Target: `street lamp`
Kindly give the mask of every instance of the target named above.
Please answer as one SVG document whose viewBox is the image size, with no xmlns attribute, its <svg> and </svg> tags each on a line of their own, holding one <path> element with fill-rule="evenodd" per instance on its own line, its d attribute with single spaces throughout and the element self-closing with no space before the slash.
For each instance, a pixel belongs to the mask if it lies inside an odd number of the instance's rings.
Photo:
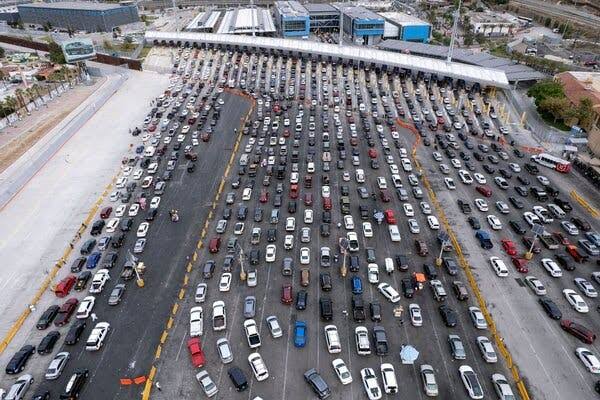
<svg viewBox="0 0 600 400">
<path fill-rule="evenodd" d="M 245 272 L 244 265 L 244 260 L 245 256 L 242 247 L 238 244 L 237 243 L 239 261 L 240 263 L 240 274 L 239 276 L 241 281 L 245 281 L 247 277 L 247 273 Z"/>
</svg>

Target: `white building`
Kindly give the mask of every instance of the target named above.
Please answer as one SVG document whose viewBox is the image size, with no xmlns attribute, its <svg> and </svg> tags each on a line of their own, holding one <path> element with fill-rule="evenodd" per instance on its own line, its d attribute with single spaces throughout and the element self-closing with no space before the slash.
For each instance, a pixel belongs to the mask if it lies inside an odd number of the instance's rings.
<svg viewBox="0 0 600 400">
<path fill-rule="evenodd" d="M 492 37 L 512 35 L 518 26 L 518 22 L 517 18 L 509 14 L 501 14 L 490 12 L 474 12 L 468 14 L 470 18 L 470 22 L 473 27 L 473 34 L 482 34 L 487 37 Z"/>
<path fill-rule="evenodd" d="M 276 28 L 272 17 L 270 13 L 267 9 L 255 8 L 237 8 L 235 9 L 227 10 L 224 15 L 218 28 L 217 33 L 222 34 L 254 34 L 258 36 L 273 36 L 276 32 Z"/>
</svg>

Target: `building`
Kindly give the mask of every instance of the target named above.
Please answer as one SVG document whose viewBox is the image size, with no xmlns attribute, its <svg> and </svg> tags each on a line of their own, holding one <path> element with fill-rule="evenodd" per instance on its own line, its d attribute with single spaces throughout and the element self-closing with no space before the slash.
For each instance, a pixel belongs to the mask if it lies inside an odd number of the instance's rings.
<svg viewBox="0 0 600 400">
<path fill-rule="evenodd" d="M 501 14 L 490 12 L 472 12 L 468 14 L 470 20 L 470 24 L 473 26 L 472 30 L 475 35 L 481 34 L 487 37 L 495 37 L 512 35 L 519 25 L 517 18 L 508 14 Z"/>
<path fill-rule="evenodd" d="M 139 21 L 138 8 L 132 3 L 124 3 L 118 4 L 83 2 L 70 2 L 66 2 L 21 4 L 17 6 L 20 18 L 25 24 L 34 24 L 42 26 L 49 23 L 54 27 L 91 32 L 111 32 L 115 27 Z"/>
<path fill-rule="evenodd" d="M 310 21 L 309 14 L 306 8 L 296 0 L 286 0 L 284 1 L 275 1 L 274 8 L 275 24 L 277 27 L 279 34 L 284 37 L 308 37 L 310 33 Z"/>
<path fill-rule="evenodd" d="M 353 43 L 361 45 L 373 45 L 378 43 L 382 39 L 384 32 L 384 26 L 385 22 L 383 18 L 374 12 L 363 7 L 355 6 L 344 6 L 344 3 L 335 5 L 340 9 L 343 21 L 343 31 L 344 37 L 349 38 Z"/>
<path fill-rule="evenodd" d="M 218 28 L 217 33 L 222 34 L 253 34 L 257 36 L 271 36 L 275 34 L 276 30 L 272 16 L 268 10 L 259 8 L 237 8 L 228 10 L 225 13 Z"/>
<path fill-rule="evenodd" d="M 195 17 L 192 20 L 186 27 L 185 30 L 189 31 L 202 32 L 214 33 L 216 30 L 216 26 L 219 19 L 222 13 L 219 11 L 210 10 L 201 12 Z"/>
<path fill-rule="evenodd" d="M 420 42 L 425 43 L 429 42 L 431 36 L 432 30 L 431 24 L 421 20 L 418 18 L 408 14 L 399 12 L 384 12 L 379 14 L 386 19 L 386 25 L 392 25 L 386 29 L 392 34 L 390 36 L 384 35 L 387 39 L 387 37 L 399 39 L 405 41 Z M 397 30 L 398 33 L 396 37 L 393 37 L 393 33 Z"/>
<path fill-rule="evenodd" d="M 339 31 L 340 19 L 340 11 L 336 8 L 329 4 L 317 3 L 309 3 L 304 5 L 309 14 L 311 32 L 335 32 Z"/>
<path fill-rule="evenodd" d="M 588 133 L 588 146 L 591 151 L 596 157 L 600 157 L 600 72 L 567 71 L 556 75 L 556 79 L 562 83 L 566 97 L 570 100 L 573 105 L 578 105 L 582 99 L 587 98 L 592 101 L 594 112 L 594 117 L 592 122 L 587 126 L 580 126 Z"/>
<path fill-rule="evenodd" d="M 0 7 L 0 21 L 4 21 L 9 24 L 13 24 L 17 23 L 19 19 L 19 15 L 18 10 L 16 6 L 12 5 L 13 6 L 6 6 Z"/>
<path fill-rule="evenodd" d="M 138 4 L 141 9 L 150 11 L 155 10 L 162 10 L 169 9 L 174 7 L 187 8 L 199 7 L 203 8 L 214 7 L 223 10 L 227 8 L 235 8 L 248 6 L 252 4 L 256 6 L 269 7 L 273 5 L 273 0 L 140 0 Z M 310 0 L 311 3 L 322 3 L 328 0 Z M 13 0 L 10 2 L 14 4 Z"/>
</svg>

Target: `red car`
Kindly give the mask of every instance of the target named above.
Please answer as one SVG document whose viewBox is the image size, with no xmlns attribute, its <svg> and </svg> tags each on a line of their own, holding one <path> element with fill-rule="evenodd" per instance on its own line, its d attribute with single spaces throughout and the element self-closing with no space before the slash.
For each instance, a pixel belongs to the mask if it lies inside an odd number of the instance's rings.
<svg viewBox="0 0 600 400">
<path fill-rule="evenodd" d="M 296 184 L 292 184 L 290 188 L 290 197 L 291 199 L 295 199 L 298 198 L 298 185 Z"/>
<path fill-rule="evenodd" d="M 76 277 L 73 275 L 69 275 L 61 280 L 56 286 L 55 290 L 54 290 L 57 297 L 65 297 L 69 294 L 71 289 L 72 289 L 76 282 Z"/>
<path fill-rule="evenodd" d="M 508 255 L 513 256 L 517 254 L 516 244 L 512 241 L 507 239 L 502 239 L 501 242 L 503 249 Z"/>
<path fill-rule="evenodd" d="M 282 286 L 281 301 L 281 302 L 288 305 L 292 303 L 293 302 L 292 287 L 290 284 L 285 284 Z"/>
<path fill-rule="evenodd" d="M 283 136 L 287 138 L 288 137 L 290 136 L 290 131 L 289 129 L 285 129 L 283 132 Z"/>
<path fill-rule="evenodd" d="M 386 221 L 389 224 L 396 224 L 396 221 L 393 210 L 389 209 L 387 211 L 386 209 L 384 213 Z"/>
<path fill-rule="evenodd" d="M 387 190 L 386 189 L 382 189 L 381 191 L 380 189 L 380 197 L 383 202 L 387 202 L 386 203 L 391 201 L 391 199 Z"/>
<path fill-rule="evenodd" d="M 313 201 L 313 197 L 312 193 L 305 193 L 304 198 L 304 204 L 307 206 L 312 206 Z"/>
<path fill-rule="evenodd" d="M 527 260 L 523 258 L 516 257 L 512 257 L 511 261 L 519 273 L 528 273 L 529 271 L 527 266 L 528 260 Z"/>
<path fill-rule="evenodd" d="M 329 198 L 323 198 L 323 209 L 326 210 L 331 210 L 332 208 L 332 203 L 331 198 L 327 197 Z"/>
<path fill-rule="evenodd" d="M 147 129 L 148 129 L 149 132 L 154 132 L 156 129 L 156 125 L 152 124 L 153 125 L 149 125 Z"/>
<path fill-rule="evenodd" d="M 188 340 L 187 345 L 192 361 L 193 366 L 197 368 L 202 367 L 205 363 L 205 356 L 201 347 L 201 343 L 199 338 L 195 337 Z"/>
<path fill-rule="evenodd" d="M 221 241 L 220 237 L 214 237 L 210 240 L 209 245 L 209 249 L 210 253 L 216 253 L 219 251 L 221 243 Z"/>
<path fill-rule="evenodd" d="M 350 144 L 353 146 L 357 146 L 358 144 L 358 138 L 352 137 L 350 140 Z"/>
<path fill-rule="evenodd" d="M 378 153 L 376 152 L 378 151 L 373 148 L 370 148 L 368 151 L 368 156 L 373 159 L 377 158 Z"/>
<path fill-rule="evenodd" d="M 266 189 L 262 189 L 260 195 L 260 199 L 258 200 L 262 203 L 264 203 L 268 202 L 269 198 L 269 193 Z"/>
<path fill-rule="evenodd" d="M 100 214 L 101 219 L 105 219 L 109 218 L 112 212 L 113 208 L 109 206 L 103 208 Z"/>
<path fill-rule="evenodd" d="M 553 234 L 556 239 L 563 245 L 567 246 L 571 244 L 569 240 L 563 233 L 559 232 L 554 232 Z"/>
<path fill-rule="evenodd" d="M 79 301 L 75 298 L 71 298 L 66 301 L 60 308 L 56 317 L 54 321 L 55 326 L 59 327 L 65 325 L 69 322 L 72 315 L 75 311 L 78 305 L 79 305 Z"/>
<path fill-rule="evenodd" d="M 438 116 L 437 119 L 437 123 L 441 125 L 443 125 L 445 122 L 444 118 L 440 116 Z"/>
<path fill-rule="evenodd" d="M 566 245 L 566 250 L 577 263 L 583 263 L 587 261 L 588 257 L 588 256 L 581 254 L 577 246 L 573 245 L 568 245 L 567 247 Z"/>
<path fill-rule="evenodd" d="M 476 190 L 485 197 L 489 197 L 488 198 L 492 196 L 492 189 L 485 185 L 481 186 L 476 186 Z"/>
<path fill-rule="evenodd" d="M 210 133 L 206 132 L 203 132 L 201 135 L 201 137 L 202 141 L 207 142 L 210 140 Z"/>
</svg>

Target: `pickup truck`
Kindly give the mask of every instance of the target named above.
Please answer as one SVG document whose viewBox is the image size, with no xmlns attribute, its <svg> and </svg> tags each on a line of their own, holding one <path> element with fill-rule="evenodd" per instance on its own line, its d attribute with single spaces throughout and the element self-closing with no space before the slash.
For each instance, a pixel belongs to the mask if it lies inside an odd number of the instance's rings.
<svg viewBox="0 0 600 400">
<path fill-rule="evenodd" d="M 553 250 L 558 249 L 559 245 L 558 241 L 551 235 L 541 235 L 539 238 L 543 245 L 548 249 Z"/>
<path fill-rule="evenodd" d="M 380 326 L 375 326 L 372 331 L 373 341 L 375 344 L 375 353 L 380 356 L 388 355 L 388 343 L 384 327 Z"/>
<path fill-rule="evenodd" d="M 249 319 L 244 322 L 244 327 L 245 333 L 247 337 L 248 344 L 250 348 L 256 348 L 261 346 L 261 341 L 257 327 L 256 323 L 253 319 Z"/>
<path fill-rule="evenodd" d="M 215 331 L 226 330 L 226 318 L 225 303 L 222 301 L 215 301 L 213 304 L 213 315 L 212 319 L 213 323 L 213 330 Z"/>
<path fill-rule="evenodd" d="M 490 236 L 488 232 L 482 230 L 478 230 L 476 234 L 476 238 L 479 240 L 480 244 L 483 249 L 489 249 L 493 248 L 493 244 L 490 238 Z"/>
<path fill-rule="evenodd" d="M 353 317 L 356 322 L 360 322 L 365 320 L 366 317 L 364 307 L 364 303 L 361 295 L 353 295 L 352 300 L 352 307 Z"/>
</svg>

